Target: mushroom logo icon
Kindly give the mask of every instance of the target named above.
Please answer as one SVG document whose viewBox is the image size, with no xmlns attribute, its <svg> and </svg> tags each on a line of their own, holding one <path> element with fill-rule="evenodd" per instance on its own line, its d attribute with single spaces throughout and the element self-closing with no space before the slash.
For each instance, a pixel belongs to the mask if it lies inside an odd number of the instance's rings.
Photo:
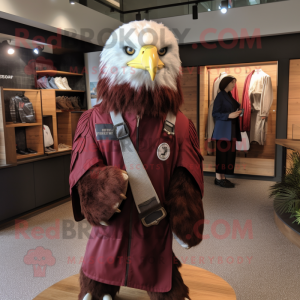
<svg viewBox="0 0 300 300">
<path fill-rule="evenodd" d="M 46 270 L 47 266 L 52 266 L 55 264 L 56 260 L 54 256 L 52 255 L 52 251 L 41 246 L 39 246 L 34 249 L 28 250 L 27 254 L 25 255 L 23 260 L 25 264 L 29 265 L 33 265 L 34 278 L 35 277 L 45 277 L 46 275 Z"/>
</svg>

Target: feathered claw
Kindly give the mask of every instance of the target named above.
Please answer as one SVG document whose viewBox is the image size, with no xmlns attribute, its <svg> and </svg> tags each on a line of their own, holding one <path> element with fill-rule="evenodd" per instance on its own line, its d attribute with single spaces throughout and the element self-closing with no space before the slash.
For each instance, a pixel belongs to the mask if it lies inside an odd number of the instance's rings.
<svg viewBox="0 0 300 300">
<path fill-rule="evenodd" d="M 120 207 L 127 191 L 128 183 L 128 174 L 124 171 L 112 166 L 105 166 L 103 167 L 96 164 L 78 180 L 78 193 L 80 198 L 81 208 L 83 214 L 89 223 L 95 226 L 103 225 L 106 226 L 110 226 L 108 221 L 114 213 L 121 213 Z"/>
</svg>

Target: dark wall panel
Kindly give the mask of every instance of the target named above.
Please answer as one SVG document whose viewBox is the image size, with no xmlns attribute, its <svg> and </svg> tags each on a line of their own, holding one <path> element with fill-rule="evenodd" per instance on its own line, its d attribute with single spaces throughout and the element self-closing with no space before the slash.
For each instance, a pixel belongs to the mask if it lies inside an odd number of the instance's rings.
<svg viewBox="0 0 300 300">
<path fill-rule="evenodd" d="M 32 209 L 35 208 L 35 195 L 34 184 L 35 186 L 33 164 L 29 163 L 30 164 L 23 164 L 16 167 L 0 169 L 0 192 L 1 190 L 0 201 L 1 208 L 0 211 L 0 221 L 4 220 Z"/>
<path fill-rule="evenodd" d="M 63 197 L 67 195 L 65 185 L 64 159 L 64 156 L 53 158 L 34 162 L 34 176 L 36 199 L 36 207 L 58 199 Z"/>
<path fill-rule="evenodd" d="M 70 169 L 71 155 L 65 155 L 64 157 L 63 155 L 64 161 L 64 169 L 65 185 L 65 193 L 68 194 L 69 194 L 69 179 Z"/>
</svg>

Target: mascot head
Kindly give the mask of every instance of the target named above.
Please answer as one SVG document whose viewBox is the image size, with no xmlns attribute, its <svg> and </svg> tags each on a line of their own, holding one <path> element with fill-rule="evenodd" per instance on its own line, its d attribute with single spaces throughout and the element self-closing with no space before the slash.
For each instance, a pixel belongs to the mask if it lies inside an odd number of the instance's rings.
<svg viewBox="0 0 300 300">
<path fill-rule="evenodd" d="M 100 56 L 100 64 L 99 79 L 97 87 L 97 92 L 98 100 L 102 98 L 102 103 L 99 109 L 103 112 L 113 111 L 117 112 L 134 111 L 140 115 L 146 114 L 160 117 L 166 114 L 170 110 L 176 115 L 183 100 L 180 83 L 181 63 L 179 56 L 179 49 L 177 41 L 172 32 L 166 27 L 153 21 L 145 21 L 134 21 L 123 25 L 114 31 L 108 39 Z"/>
</svg>

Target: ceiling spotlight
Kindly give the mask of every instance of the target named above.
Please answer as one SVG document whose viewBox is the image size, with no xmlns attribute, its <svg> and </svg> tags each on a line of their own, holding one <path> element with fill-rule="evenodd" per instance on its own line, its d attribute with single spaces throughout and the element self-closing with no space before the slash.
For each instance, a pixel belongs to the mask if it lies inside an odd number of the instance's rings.
<svg viewBox="0 0 300 300">
<path fill-rule="evenodd" d="M 137 21 L 141 20 L 141 15 L 139 11 L 136 15 L 136 19 Z"/>
<path fill-rule="evenodd" d="M 198 5 L 196 4 L 192 7 L 193 19 L 198 19 Z"/>
<path fill-rule="evenodd" d="M 39 46 L 35 48 L 34 47 L 33 51 L 36 55 L 40 54 L 44 49 L 44 47 L 43 46 Z"/>
<path fill-rule="evenodd" d="M 6 40 L 2 42 L 1 45 L 7 49 L 7 53 L 10 55 L 14 54 L 15 52 L 14 48 L 13 48 L 9 45 L 8 41 L 11 42 L 11 40 Z"/>
<path fill-rule="evenodd" d="M 228 9 L 228 0 L 223 0 L 225 1 L 221 1 L 221 6 L 220 7 L 221 11 L 223 14 L 227 13 Z"/>
<path fill-rule="evenodd" d="M 8 50 L 8 54 L 12 55 L 13 53 L 14 55 L 15 51 L 13 48 L 9 48 Z"/>
<path fill-rule="evenodd" d="M 69 0 L 69 2 L 71 5 L 75 5 L 75 1 L 73 0 Z"/>
</svg>

